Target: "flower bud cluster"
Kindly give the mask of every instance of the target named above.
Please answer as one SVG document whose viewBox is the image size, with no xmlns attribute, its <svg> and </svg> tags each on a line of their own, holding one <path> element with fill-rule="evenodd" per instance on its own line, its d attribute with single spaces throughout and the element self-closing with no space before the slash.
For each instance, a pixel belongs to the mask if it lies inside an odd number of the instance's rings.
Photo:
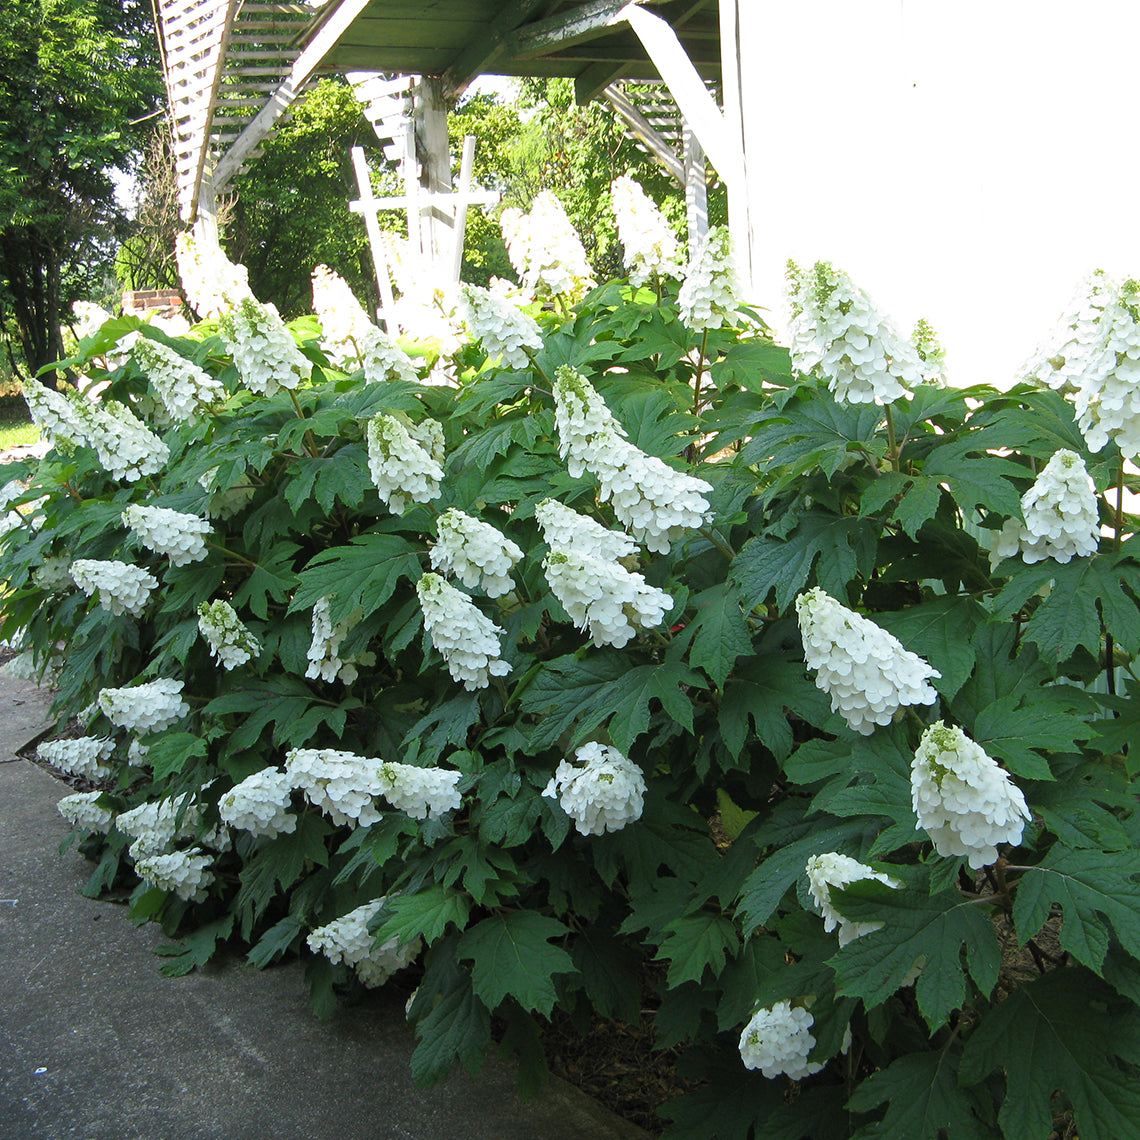
<svg viewBox="0 0 1140 1140">
<path fill-rule="evenodd" d="M 624 263 L 628 270 L 631 284 L 639 286 L 651 281 L 656 277 L 678 278 L 681 274 L 678 239 L 663 214 L 634 179 L 628 175 L 615 178 L 611 184 L 611 198 L 618 235 L 624 247 Z"/>
<path fill-rule="evenodd" d="M 727 226 L 712 227 L 691 256 L 678 295 L 679 314 L 683 324 L 693 332 L 719 328 L 734 322 L 739 304 L 737 298 L 740 291 L 739 276 L 733 256 Z"/>
<path fill-rule="evenodd" d="M 641 770 L 613 746 L 597 742 L 589 742 L 576 749 L 574 760 L 561 760 L 553 776 L 541 794 L 546 797 L 557 798 L 562 808 L 573 820 L 577 831 L 584 835 L 598 835 L 619 830 L 641 818 L 646 784 Z"/>
<path fill-rule="evenodd" d="M 368 925 L 388 900 L 382 896 L 311 932 L 306 941 L 312 951 L 323 954 L 333 963 L 343 963 L 355 969 L 362 983 L 369 988 L 379 987 L 394 973 L 410 964 L 420 952 L 422 941 L 419 937 L 402 945 L 397 938 L 390 939 L 378 947 L 374 945 L 376 939 L 368 931 Z"/>
<path fill-rule="evenodd" d="M 739 1051 L 745 1067 L 751 1070 L 759 1069 L 765 1078 L 772 1079 L 784 1073 L 793 1080 L 799 1081 L 822 1070 L 824 1064 L 809 1061 L 808 1057 L 817 1042 L 810 1032 L 815 1020 L 808 1011 L 785 1000 L 757 1011 L 742 1031 L 739 1044 Z"/>
<path fill-rule="evenodd" d="M 542 531 L 545 542 L 551 548 L 613 562 L 636 555 L 638 549 L 634 540 L 623 532 L 610 530 L 591 518 L 581 514 L 555 500 L 545 499 L 535 507 L 535 517 Z"/>
<path fill-rule="evenodd" d="M 488 357 L 501 357 L 504 367 L 520 370 L 528 368 L 530 359 L 526 350 L 537 351 L 542 348 L 543 342 L 538 324 L 511 301 L 489 290 L 464 283 L 461 288 L 465 324 L 474 340 L 480 341 Z"/>
<path fill-rule="evenodd" d="M 207 898 L 209 886 L 216 880 L 210 868 L 214 856 L 203 853 L 200 848 L 193 847 L 186 850 L 149 855 L 136 858 L 135 869 L 141 878 L 154 888 L 172 892 L 186 901 L 201 902 Z"/>
<path fill-rule="evenodd" d="M 1004 559 L 1020 553 L 1024 562 L 1031 564 L 1050 558 L 1060 563 L 1067 563 L 1075 556 L 1086 556 L 1097 552 L 1100 533 L 1099 514 L 1095 488 L 1082 459 L 1072 451 L 1060 448 L 1051 458 L 1020 502 L 1025 523 L 1010 518 L 996 537 L 989 559 L 994 567 Z"/>
<path fill-rule="evenodd" d="M 244 299 L 253 296 L 248 284 L 248 269 L 230 262 L 216 241 L 198 240 L 188 231 L 177 235 L 175 245 L 177 267 L 188 304 L 203 319 L 220 317 Z"/>
<path fill-rule="evenodd" d="M 109 831 L 113 820 L 113 812 L 97 803 L 103 793 L 96 791 L 74 793 L 64 797 L 56 804 L 60 813 L 72 828 L 88 833 L 104 834 Z"/>
<path fill-rule="evenodd" d="M 183 681 L 160 677 L 156 680 L 129 687 L 101 689 L 97 701 L 100 709 L 116 726 L 141 735 L 160 732 L 174 724 L 189 713 L 190 707 L 182 697 Z"/>
<path fill-rule="evenodd" d="M 225 387 L 204 370 L 166 344 L 144 337 L 137 341 L 132 350 L 133 359 L 145 374 L 171 420 L 177 423 L 187 423 L 200 413 L 218 409 L 226 400 Z"/>
<path fill-rule="evenodd" d="M 375 663 L 375 655 L 368 651 L 348 657 L 340 657 L 340 646 L 359 617 L 359 610 L 334 626 L 331 621 L 330 596 L 322 596 L 314 605 L 311 621 L 312 639 L 307 656 L 309 663 L 305 674 L 308 679 L 321 679 L 327 682 L 338 680 L 347 685 L 352 684 L 358 676 L 358 665 L 370 666 Z"/>
<path fill-rule="evenodd" d="M 225 670 L 231 670 L 258 656 L 262 650 L 260 644 L 240 620 L 229 602 L 218 600 L 211 603 L 202 602 L 198 608 L 200 632 L 210 646 L 211 656 L 217 657 Z"/>
<path fill-rule="evenodd" d="M 86 736 L 72 739 L 63 739 L 42 743 L 36 748 L 39 759 L 72 775 L 92 780 L 97 780 L 110 774 L 112 770 L 105 762 L 114 752 L 114 741 L 110 738 Z"/>
<path fill-rule="evenodd" d="M 248 831 L 253 835 L 273 838 L 280 834 L 288 834 L 295 831 L 298 817 L 289 811 L 293 782 L 289 773 L 275 768 L 266 768 L 249 776 L 222 795 L 218 803 L 219 816 L 226 825 Z"/>
<path fill-rule="evenodd" d="M 971 868 L 978 869 L 998 860 L 997 843 L 1019 844 L 1025 823 L 1032 818 L 1023 794 L 993 758 L 959 729 L 937 720 L 924 733 L 911 766 L 912 805 L 921 828 L 929 835 L 941 856 L 966 856 Z"/>
<path fill-rule="evenodd" d="M 128 851 L 133 859 L 166 852 L 176 841 L 194 836 L 200 815 L 190 792 L 176 798 L 144 803 L 117 815 L 114 820 L 116 829 L 134 840 Z"/>
<path fill-rule="evenodd" d="M 72 397 L 72 406 L 81 424 L 85 440 L 96 450 L 101 464 L 112 478 L 132 482 L 160 472 L 169 458 L 169 450 L 166 444 L 143 424 L 126 405 L 110 400 L 99 402 L 89 401 L 75 393 Z"/>
<path fill-rule="evenodd" d="M 541 298 L 562 296 L 574 303 L 595 285 L 584 249 L 558 198 L 551 191 L 542 191 L 535 197 L 529 215 L 515 208 L 504 209 L 500 217 L 501 228 L 511 262 L 525 291 Z"/>
<path fill-rule="evenodd" d="M 453 679 L 462 682 L 468 691 L 488 687 L 491 676 L 504 676 L 510 672 L 511 664 L 501 659 L 499 638 L 504 632 L 481 612 L 467 596 L 436 574 L 431 572 L 423 574 L 417 583 L 417 591 L 427 633 L 432 643 L 442 656 Z"/>
<path fill-rule="evenodd" d="M 522 559 L 523 553 L 516 543 L 506 538 L 494 527 L 452 507 L 437 519 L 438 540 L 431 548 L 430 557 L 432 568 L 445 574 L 454 573 L 469 590 L 482 586 L 488 597 L 495 598 L 508 593 L 515 587 L 510 571 Z"/>
<path fill-rule="evenodd" d="M 394 762 L 383 762 L 379 770 L 383 796 L 391 805 L 418 820 L 435 817 L 459 808 L 461 804 L 461 796 L 457 788 L 462 773 L 437 767 L 420 767 Z"/>
<path fill-rule="evenodd" d="M 311 374 L 312 364 L 299 349 L 291 333 L 272 304 L 263 304 L 252 297 L 241 298 L 233 310 L 224 315 L 219 324 L 219 332 L 232 356 L 244 384 L 255 393 L 273 396 L 280 388 L 293 389 Z"/>
<path fill-rule="evenodd" d="M 378 821 L 381 817 L 373 799 L 384 790 L 380 776 L 381 760 L 363 757 L 349 752 L 330 749 L 296 749 L 290 750 L 286 757 L 286 774 L 293 787 L 300 789 L 312 805 L 322 811 L 338 826 L 354 821 L 364 827 Z"/>
<path fill-rule="evenodd" d="M 152 591 L 158 586 L 158 580 L 145 569 L 114 560 L 79 559 L 71 564 L 70 573 L 77 586 L 89 597 L 98 592 L 100 605 L 115 615 L 128 614 L 139 617 L 145 607 Z"/>
<path fill-rule="evenodd" d="M 831 905 L 830 893 L 832 888 L 842 888 L 859 881 L 874 880 L 896 889 L 900 886 L 899 881 L 848 856 L 833 852 L 809 857 L 806 867 L 810 893 L 823 918 L 825 931 L 830 932 L 838 927 L 838 939 L 840 948 L 865 934 L 881 929 L 883 924 L 879 922 L 858 922 L 847 919 Z"/>
<path fill-rule="evenodd" d="M 401 514 L 409 501 L 427 503 L 438 496 L 440 481 L 443 477 L 442 430 L 436 421 L 427 421 L 419 425 L 405 424 L 392 415 L 382 414 L 368 420 L 366 432 L 370 474 L 381 498 L 393 514 Z"/>
<path fill-rule="evenodd" d="M 915 653 L 906 650 L 896 638 L 868 619 L 844 607 L 818 587 L 799 594 L 795 603 L 808 667 L 817 671 L 816 686 L 831 697 L 832 710 L 840 713 L 850 728 L 864 735 L 872 734 L 876 726 L 889 724 L 901 706 L 936 703 L 937 694 L 927 681 L 942 675 Z"/>
<path fill-rule="evenodd" d="M 916 351 L 874 307 L 869 297 L 842 272 L 825 262 L 818 262 L 807 274 L 790 261 L 788 272 L 788 297 L 793 311 L 790 326 L 792 365 L 798 373 L 824 377 L 836 399 L 843 402 L 888 404 L 909 393 L 909 389 L 923 381 L 923 362 Z"/>
<path fill-rule="evenodd" d="M 197 516 L 160 507 L 133 504 L 125 509 L 122 515 L 123 522 L 131 529 L 145 547 L 155 553 L 168 556 L 172 566 L 178 567 L 202 560 L 207 556 L 205 537 L 211 530 L 209 522 Z"/>
</svg>

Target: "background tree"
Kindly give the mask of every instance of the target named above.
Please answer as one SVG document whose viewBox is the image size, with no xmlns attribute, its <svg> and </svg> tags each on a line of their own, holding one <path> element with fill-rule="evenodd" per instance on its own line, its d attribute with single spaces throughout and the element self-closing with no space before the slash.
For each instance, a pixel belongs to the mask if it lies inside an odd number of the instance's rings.
<svg viewBox="0 0 1140 1140">
<path fill-rule="evenodd" d="M 161 91 L 150 5 L 140 0 L 23 0 L 7 7 L 0 28 L 0 271 L 0 319 L 11 332 L 23 366 L 31 373 L 63 354 L 59 328 L 62 306 L 78 296 L 89 295 L 113 256 L 115 243 L 124 235 L 125 214 L 115 199 L 112 170 L 131 170 L 146 125 L 141 121 L 156 107 Z"/>
</svg>

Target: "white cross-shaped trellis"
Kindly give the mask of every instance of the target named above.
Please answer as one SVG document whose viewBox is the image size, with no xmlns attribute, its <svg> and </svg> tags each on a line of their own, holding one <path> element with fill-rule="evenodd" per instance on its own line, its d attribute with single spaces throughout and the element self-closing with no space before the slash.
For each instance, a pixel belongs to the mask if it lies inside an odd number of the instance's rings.
<svg viewBox="0 0 1140 1140">
<path fill-rule="evenodd" d="M 360 198 L 349 203 L 351 211 L 362 215 L 366 227 L 381 304 L 381 318 L 391 333 L 398 329 L 398 320 L 383 238 L 378 222 L 380 210 L 405 210 L 407 215 L 409 246 L 422 257 L 435 263 L 432 267 L 435 272 L 444 271 L 446 255 L 439 256 L 424 214 L 433 209 L 451 215 L 450 265 L 446 265 L 447 280 L 458 283 L 461 269 L 468 207 L 473 204 L 494 204 L 501 200 L 500 192 L 472 189 L 472 176 L 476 136 L 465 135 L 457 190 L 449 192 L 431 192 L 420 186 L 412 161 L 405 162 L 405 194 L 397 196 L 374 197 L 363 148 L 353 146 L 351 154 Z M 415 154 L 410 138 L 407 154 Z"/>
</svg>

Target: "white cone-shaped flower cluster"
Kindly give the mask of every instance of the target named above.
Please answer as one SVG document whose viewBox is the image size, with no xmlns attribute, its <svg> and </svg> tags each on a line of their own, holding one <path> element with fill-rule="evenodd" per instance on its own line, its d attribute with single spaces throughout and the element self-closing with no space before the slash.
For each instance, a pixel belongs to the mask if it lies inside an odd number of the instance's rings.
<svg viewBox="0 0 1140 1140">
<path fill-rule="evenodd" d="M 573 760 L 563 759 L 558 765 L 553 776 L 541 794 L 549 798 L 557 798 L 561 807 L 574 822 L 577 831 L 584 835 L 598 835 L 619 830 L 642 817 L 646 784 L 641 769 L 613 746 L 594 741 L 584 744 L 577 749 Z"/>
<path fill-rule="evenodd" d="M 538 298 L 564 297 L 574 303 L 595 285 L 585 252 L 558 198 L 551 191 L 542 191 L 535 197 L 529 215 L 511 207 L 502 212 L 500 222 L 509 257 L 524 289 Z"/>
<path fill-rule="evenodd" d="M 441 514 L 437 522 L 438 540 L 431 548 L 430 561 L 433 569 L 456 576 L 469 589 L 480 587 L 493 599 L 508 593 L 515 587 L 510 571 L 523 557 L 522 550 L 493 526 L 474 518 L 454 507 Z"/>
<path fill-rule="evenodd" d="M 567 365 L 556 369 L 554 388 L 556 426 L 559 436 L 559 450 L 573 478 L 579 477 L 585 469 L 599 479 L 601 500 L 611 500 L 616 518 L 651 551 L 664 553 L 688 531 L 704 525 L 710 508 L 705 494 L 713 489 L 707 482 L 671 468 L 660 459 L 646 454 L 624 439 L 625 432 L 587 379 Z"/>
<path fill-rule="evenodd" d="M 172 892 L 179 897 L 188 901 L 203 902 L 208 894 L 208 888 L 216 879 L 210 868 L 214 856 L 205 854 L 198 848 L 194 847 L 189 849 L 139 857 L 135 862 L 135 870 L 141 878 L 153 887 Z"/>
<path fill-rule="evenodd" d="M 506 676 L 511 670 L 510 664 L 501 659 L 499 638 L 504 632 L 481 612 L 467 596 L 435 573 L 423 574 L 417 583 L 417 592 L 428 636 L 443 658 L 453 679 L 462 682 L 468 691 L 489 686 L 491 676 Z"/>
<path fill-rule="evenodd" d="M 145 607 L 152 591 L 158 586 L 158 580 L 145 569 L 114 560 L 79 559 L 71 564 L 70 573 L 77 586 L 89 597 L 98 592 L 100 606 L 116 615 L 127 613 L 138 617 Z"/>
<path fill-rule="evenodd" d="M 1010 518 L 996 537 L 990 557 L 992 566 L 1019 553 L 1025 563 L 1032 564 L 1050 558 L 1060 563 L 1067 563 L 1075 556 L 1086 556 L 1095 553 L 1099 544 L 1100 531 L 1098 505 L 1094 486 L 1082 459 L 1072 451 L 1061 449 L 1054 454 L 1020 502 L 1025 523 Z"/>
<path fill-rule="evenodd" d="M 375 655 L 370 652 L 363 652 L 347 657 L 340 657 L 340 646 L 361 614 L 359 610 L 334 626 L 331 620 L 329 596 L 325 596 L 318 599 L 313 608 L 311 621 L 312 639 L 307 655 L 309 663 L 305 676 L 310 679 L 320 679 L 330 682 L 338 680 L 347 685 L 352 684 L 358 676 L 358 665 L 372 666 L 375 662 Z"/>
<path fill-rule="evenodd" d="M 226 401 L 225 387 L 200 367 L 166 344 L 147 338 L 139 338 L 132 350 L 133 358 L 145 374 L 171 420 L 177 423 L 188 423 L 198 414 L 219 408 Z"/>
<path fill-rule="evenodd" d="M 48 387 L 32 377 L 22 383 L 22 393 L 32 418 L 40 430 L 42 436 L 53 445 L 70 445 L 85 442 L 86 430 L 71 401 L 61 393 Z"/>
<path fill-rule="evenodd" d="M 171 566 L 178 567 L 202 560 L 207 556 L 205 538 L 211 531 L 210 522 L 197 516 L 164 508 L 142 505 L 130 505 L 122 514 L 123 521 L 139 539 L 146 548 L 157 554 L 168 556 Z"/>
<path fill-rule="evenodd" d="M 109 831 L 113 820 L 113 814 L 110 810 L 99 805 L 98 801 L 102 795 L 100 791 L 74 793 L 64 797 L 57 804 L 57 809 L 71 827 L 89 833 L 105 834 Z"/>
<path fill-rule="evenodd" d="M 116 829 L 133 839 L 128 853 L 134 858 L 163 853 L 179 840 L 192 837 L 198 824 L 199 814 L 191 793 L 187 792 L 177 798 L 143 803 L 116 816 L 114 822 Z"/>
<path fill-rule="evenodd" d="M 613 562 L 636 555 L 638 549 L 634 540 L 623 532 L 610 530 L 596 521 L 552 499 L 545 499 L 536 506 L 535 515 L 549 548 L 575 553 Z"/>
<path fill-rule="evenodd" d="M 158 679 L 129 687 L 101 689 L 97 701 L 99 708 L 116 726 L 141 735 L 163 731 L 187 715 L 190 710 L 188 703 L 182 699 L 183 681 L 167 678 Z"/>
<path fill-rule="evenodd" d="M 457 785 L 461 777 L 461 772 L 437 767 L 420 767 L 394 762 L 383 762 L 380 773 L 383 797 L 393 806 L 417 820 L 436 817 L 460 807 L 461 798 Z"/>
<path fill-rule="evenodd" d="M 830 932 L 838 927 L 838 940 L 841 948 L 862 935 L 881 929 L 881 922 L 859 922 L 847 919 L 832 906 L 830 896 L 831 889 L 870 879 L 897 889 L 901 884 L 890 875 L 877 871 L 853 858 L 834 852 L 830 852 L 808 858 L 806 868 L 810 893 L 824 920 L 825 931 Z"/>
<path fill-rule="evenodd" d="M 977 743 L 969 739 L 961 729 L 938 721 L 925 730 L 911 767 L 912 805 L 921 828 L 930 836 L 939 855 L 967 857 L 970 867 L 977 870 L 998 860 L 997 843 L 1019 844 L 1026 821 L 1032 818 L 1023 794 L 999 765 Z"/>
<path fill-rule="evenodd" d="M 640 286 L 658 277 L 678 278 L 681 274 L 678 239 L 661 211 L 632 177 L 624 174 L 611 182 L 611 199 L 619 238 L 624 248 L 624 263 L 628 270 L 631 284 Z"/>
<path fill-rule="evenodd" d="M 254 836 L 274 837 L 295 832 L 298 817 L 289 810 L 293 781 L 289 773 L 275 768 L 266 768 L 249 776 L 222 795 L 218 803 L 219 816 L 226 825 L 250 832 Z"/>
<path fill-rule="evenodd" d="M 508 368 L 522 370 L 529 366 L 530 359 L 526 350 L 537 351 L 544 346 L 539 325 L 511 301 L 489 290 L 464 283 L 461 290 L 465 323 L 473 339 L 478 340 L 489 357 L 501 357 L 503 365 Z"/>
<path fill-rule="evenodd" d="M 232 356 L 243 383 L 254 393 L 272 396 L 281 388 L 292 389 L 311 375 L 312 364 L 299 349 L 291 333 L 272 304 L 264 304 L 251 297 L 242 299 L 234 309 L 224 315 L 219 323 L 219 332 Z"/>
<path fill-rule="evenodd" d="M 65 555 L 46 557 L 41 565 L 34 570 L 32 575 L 33 581 L 38 588 L 50 593 L 58 593 L 70 590 L 74 584 L 70 571 L 72 560 Z"/>
<path fill-rule="evenodd" d="M 89 301 L 77 300 L 72 303 L 71 307 L 73 318 L 71 329 L 76 339 L 80 340 L 97 332 L 102 325 L 112 319 L 112 314 L 99 305 Z"/>
<path fill-rule="evenodd" d="M 374 945 L 375 940 L 368 930 L 369 923 L 385 904 L 387 897 L 381 897 L 311 932 L 306 940 L 309 948 L 316 953 L 321 953 L 333 963 L 343 963 L 353 968 L 364 985 L 371 988 L 379 987 L 394 973 L 410 964 L 420 952 L 422 941 L 419 937 L 402 945 L 397 938 L 390 939 L 378 947 Z"/>
<path fill-rule="evenodd" d="M 366 827 L 382 818 L 373 799 L 384 790 L 380 776 L 381 760 L 332 749 L 297 749 L 290 750 L 286 757 L 286 773 L 293 786 L 301 790 L 312 805 L 329 816 L 333 823 L 339 826 L 351 820 Z"/>
<path fill-rule="evenodd" d="M 382 500 L 393 514 L 401 514 L 409 501 L 427 503 L 438 496 L 440 481 L 443 477 L 442 435 L 435 431 L 441 426 L 432 419 L 418 425 L 407 425 L 392 415 L 382 414 L 368 420 L 366 431 L 370 475 Z"/>
<path fill-rule="evenodd" d="M 261 653 L 261 646 L 241 621 L 232 606 L 224 600 L 217 600 L 211 603 L 202 602 L 198 608 L 200 632 L 210 646 L 211 656 L 217 657 L 225 670 L 231 670 L 247 662 Z"/>
<path fill-rule="evenodd" d="M 910 388 L 922 382 L 923 363 L 914 347 L 876 310 L 869 297 L 841 271 L 824 262 L 818 262 L 806 273 L 789 262 L 788 297 L 793 311 L 790 326 L 792 366 L 799 373 L 823 377 L 837 400 L 846 402 L 888 404 L 909 393 Z"/>
<path fill-rule="evenodd" d="M 783 1074 L 797 1081 L 821 1071 L 824 1064 L 809 1061 L 808 1057 L 817 1042 L 810 1032 L 815 1018 L 806 1010 L 785 1000 L 757 1011 L 741 1033 L 739 1051 L 745 1067 L 751 1070 L 759 1069 L 766 1078 L 772 1079 Z"/>
<path fill-rule="evenodd" d="M 169 450 L 166 444 L 143 424 L 125 405 L 112 400 L 97 402 L 87 400 L 75 394 L 72 405 L 82 426 L 85 439 L 96 450 L 101 464 L 112 478 L 132 482 L 161 471 L 169 458 Z"/>
<path fill-rule="evenodd" d="M 574 623 L 589 632 L 595 646 L 610 645 L 620 649 L 636 636 L 637 630 L 657 627 L 673 606 L 673 598 L 658 588 L 648 585 L 643 575 L 629 571 L 620 564 L 570 550 L 551 549 L 543 563 L 546 579 L 553 593 Z"/>
<path fill-rule="evenodd" d="M 176 260 L 183 290 L 189 304 L 202 319 L 221 317 L 244 299 L 252 297 L 248 282 L 248 269 L 230 262 L 217 242 L 197 240 L 189 231 L 177 235 L 175 244 Z"/>
<path fill-rule="evenodd" d="M 93 780 L 109 775 L 112 769 L 105 763 L 114 752 L 114 741 L 110 738 L 85 736 L 73 739 L 64 739 L 41 743 L 37 748 L 37 756 L 42 760 L 72 775 Z"/>
<path fill-rule="evenodd" d="M 728 227 L 713 227 L 692 254 L 678 296 L 679 313 L 683 324 L 694 332 L 720 328 L 735 321 L 739 304 L 740 283 L 731 248 Z"/>
<path fill-rule="evenodd" d="M 832 710 L 840 713 L 851 729 L 864 735 L 872 734 L 876 726 L 889 724 L 900 707 L 936 703 L 937 694 L 927 681 L 942 676 L 919 656 L 905 649 L 898 639 L 868 619 L 844 607 L 819 587 L 800 593 L 795 603 L 808 667 L 817 671 L 816 686 L 831 697 Z"/>
<path fill-rule="evenodd" d="M 1082 281 L 1068 309 L 1060 316 L 1044 342 L 1021 370 L 1024 379 L 1045 384 L 1054 389 L 1066 392 L 1079 390 L 1086 374 L 1100 372 L 1106 364 L 1102 360 L 1105 352 L 1104 331 L 1106 310 L 1114 303 L 1118 287 L 1103 270 L 1097 270 Z"/>
</svg>

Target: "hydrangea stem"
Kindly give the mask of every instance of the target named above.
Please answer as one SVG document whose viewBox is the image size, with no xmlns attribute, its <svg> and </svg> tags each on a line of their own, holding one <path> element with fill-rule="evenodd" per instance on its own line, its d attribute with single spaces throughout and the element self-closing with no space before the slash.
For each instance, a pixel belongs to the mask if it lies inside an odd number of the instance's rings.
<svg viewBox="0 0 1140 1140">
<path fill-rule="evenodd" d="M 1113 530 L 1113 550 L 1116 554 L 1120 549 L 1123 526 L 1124 456 L 1121 455 L 1117 474 L 1116 493 L 1117 497 Z M 1105 674 L 1108 693 L 1113 696 L 1117 696 L 1115 657 L 1115 644 L 1113 635 L 1106 628 L 1105 645 L 1106 660 L 1105 665 Z"/>
<path fill-rule="evenodd" d="M 888 453 L 887 457 L 890 461 L 894 471 L 898 472 L 900 468 L 899 461 L 899 452 L 892 412 L 891 405 L 887 403 L 884 407 L 888 437 Z"/>
</svg>

